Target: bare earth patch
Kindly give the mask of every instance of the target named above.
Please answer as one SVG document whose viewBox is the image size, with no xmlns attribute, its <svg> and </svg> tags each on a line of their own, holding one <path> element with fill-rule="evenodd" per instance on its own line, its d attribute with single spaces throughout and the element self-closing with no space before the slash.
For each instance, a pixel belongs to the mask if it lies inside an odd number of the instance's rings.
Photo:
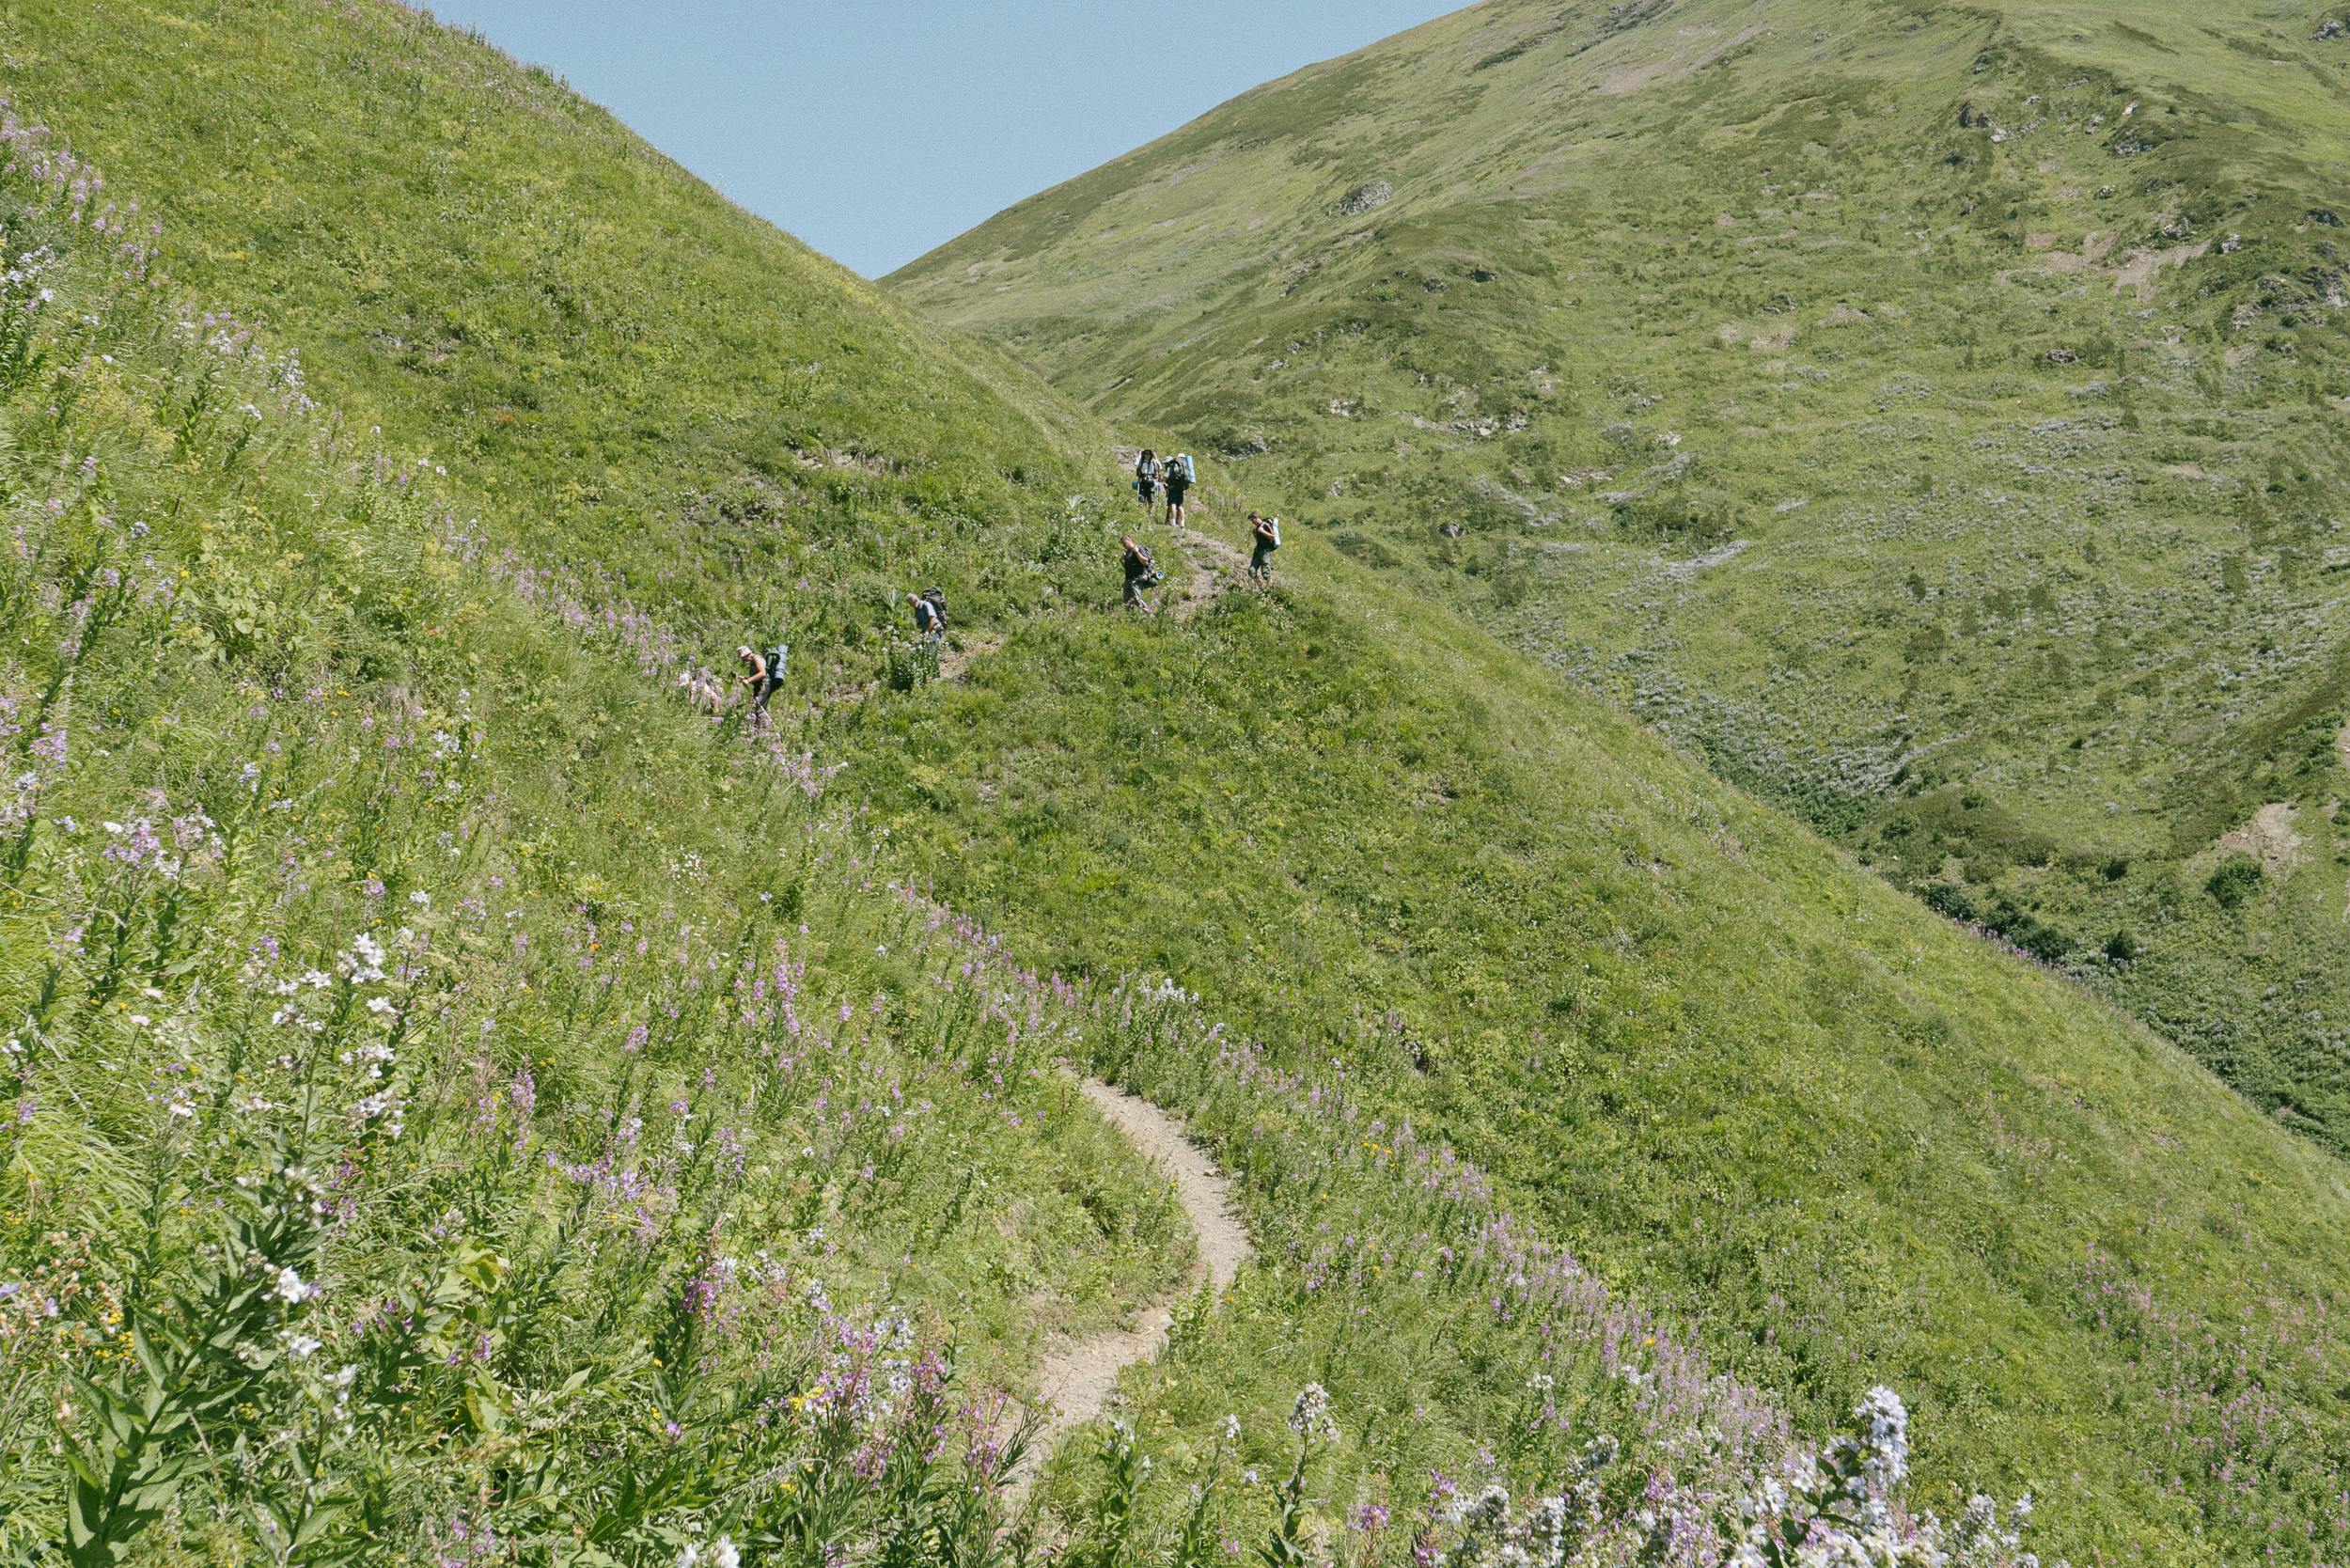
<svg viewBox="0 0 2350 1568">
<path fill-rule="evenodd" d="M 1005 640 L 1001 634 L 980 632 L 959 647 L 950 646 L 941 653 L 939 680 L 960 680 L 966 674 L 973 662 L 1000 648 Z"/>
<path fill-rule="evenodd" d="M 2160 251 L 2135 251 L 2122 263 L 2111 270 L 2117 292 L 2132 289 L 2140 300 L 2152 299 L 2155 276 L 2163 266 L 2179 264 L 2206 254 L 2209 243 L 2178 245 Z"/>
<path fill-rule="evenodd" d="M 2281 882 L 2299 863 L 2303 839 L 2295 829 L 2296 808 L 2290 803 L 2269 803 L 2258 808 L 2249 823 L 2224 835 L 2216 845 L 2222 855 L 2243 852 L 2257 855 L 2270 879 Z"/>
</svg>

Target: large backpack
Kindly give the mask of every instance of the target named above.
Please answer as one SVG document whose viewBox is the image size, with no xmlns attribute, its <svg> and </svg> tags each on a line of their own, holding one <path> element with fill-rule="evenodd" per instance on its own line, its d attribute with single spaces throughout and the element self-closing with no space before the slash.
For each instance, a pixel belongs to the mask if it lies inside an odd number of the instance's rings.
<svg viewBox="0 0 2350 1568">
<path fill-rule="evenodd" d="M 778 641 L 763 653 L 767 673 L 766 678 L 770 684 L 778 685 L 783 682 L 790 653 L 788 644 Z"/>
<path fill-rule="evenodd" d="M 1187 453 L 1182 453 L 1172 460 L 1173 467 L 1180 472 L 1185 485 L 1197 483 L 1196 467 L 1192 456 Z"/>
<path fill-rule="evenodd" d="M 948 627 L 947 601 L 942 588 L 932 587 L 921 590 L 920 600 L 931 610 L 931 628 L 942 632 Z"/>
<path fill-rule="evenodd" d="M 1269 549 L 1277 549 L 1281 543 L 1278 517 L 1268 517 L 1261 519 L 1258 535 L 1259 541 Z"/>
</svg>

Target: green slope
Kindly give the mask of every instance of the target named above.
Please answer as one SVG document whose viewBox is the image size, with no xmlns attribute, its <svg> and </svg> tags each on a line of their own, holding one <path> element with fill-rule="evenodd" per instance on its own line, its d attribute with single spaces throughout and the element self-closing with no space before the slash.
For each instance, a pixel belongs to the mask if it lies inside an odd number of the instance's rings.
<svg viewBox="0 0 2350 1568">
<path fill-rule="evenodd" d="M 991 1422 L 956 1416 L 987 1385 L 1021 1386 L 1055 1332 L 1103 1328 L 1182 1279 L 1193 1240 L 1166 1184 L 1053 1067 L 1088 1024 L 1002 956 L 928 933 L 800 759 L 738 745 L 456 548 L 435 475 L 356 434 L 284 349 L 157 280 L 149 226 L 11 118 L 0 130 L 0 736 L 9 777 L 0 843 L 0 1560 L 35 1564 L 665 1562 L 724 1529 L 749 1544 L 823 1521 L 903 1555 L 993 1537 Z M 823 1380 L 922 1384 L 854 1426 L 805 1414 Z M 857 1479 L 770 1497 L 774 1476 L 842 1472 L 864 1447 Z"/>
<path fill-rule="evenodd" d="M 1268 1530 L 1280 1501 L 1253 1479 L 1295 1458 L 1282 1420 L 1303 1383 L 1326 1383 L 1348 1440 L 1316 1456 L 1311 1515 L 1501 1450 L 1518 1484 L 1549 1485 L 1603 1424 L 1622 1457 L 1590 1471 L 1613 1534 L 1646 1535 L 1628 1503 L 1667 1476 L 1689 1490 L 1665 1525 L 1716 1538 L 1713 1503 L 1786 1456 L 1784 1418 L 1546 1245 L 1511 1231 L 1470 1168 L 1401 1135 L 1371 1153 L 1291 1109 L 1282 1086 L 1198 1073 L 1212 1025 L 1165 995 L 1067 987 L 894 880 L 904 869 L 789 745 L 755 745 L 665 692 L 706 612 L 730 641 L 782 597 L 763 573 L 789 568 L 800 680 L 818 695 L 877 673 L 900 573 L 935 566 L 967 616 L 1053 599 L 1112 535 L 1067 456 L 1106 439 L 1021 371 L 921 331 L 504 59 L 404 12 L 288 6 L 226 14 L 119 9 L 8 20 L 10 60 L 46 59 L 55 98 L 117 108 L 115 61 L 180 58 L 186 112 L 216 126 L 227 81 L 330 149 L 278 180 L 192 187 L 193 243 L 155 225 L 202 142 L 145 100 L 103 180 L 57 137 L 0 118 L 1 724 L 12 780 L 0 813 L 0 1556 L 16 1562 L 672 1562 L 728 1537 L 751 1561 L 979 1562 L 1026 1557 L 1029 1535 L 1005 1536 L 1003 1465 L 1047 1339 L 1117 1324 L 1178 1285 L 1188 1247 L 1173 1200 L 1063 1079 L 1060 1058 L 1145 1075 L 1235 1152 L 1252 1231 L 1277 1257 L 1306 1250 L 1332 1211 L 1384 1262 L 1334 1281 L 1250 1270 L 1225 1299 L 1183 1304 L 1191 1433 L 1247 1423 L 1197 1508 L 1167 1484 L 1105 1497 L 1081 1442 L 1052 1477 L 1043 1540 L 1085 1539 L 1179 1507 L 1213 1540 Z M 526 212 L 533 180 L 611 179 L 621 199 L 543 210 L 616 254 L 552 338 L 490 227 L 335 183 L 341 157 L 418 173 L 482 118 L 499 123 L 484 208 Z M 399 313 L 475 301 L 444 358 L 390 365 L 323 232 L 401 255 Z M 631 281 L 683 247 L 763 260 L 711 269 L 694 304 L 750 345 L 628 361 L 682 307 Z M 761 403 L 768 354 L 822 350 L 850 367 L 791 406 Z M 446 396 L 443 376 L 528 388 L 548 419 Z M 832 442 L 769 474 L 748 461 L 814 431 Z M 259 302 L 302 328 L 258 329 L 217 307 Z M 1538 1371 L 1556 1420 L 1529 1433 L 1519 1416 Z M 299 243 L 255 249 L 288 207 L 306 212 Z M 1671 1378 L 1666 1396 L 1636 1403 L 1622 1372 Z M 601 480 L 577 453 L 619 453 Z"/>
<path fill-rule="evenodd" d="M 563 649 L 469 639 L 462 678 L 525 694 L 564 743 L 517 734 L 513 778 L 543 781 L 516 825 L 557 910 L 587 897 L 662 902 L 691 852 L 744 862 L 702 897 L 719 916 L 748 900 L 764 816 L 734 812 L 730 750 L 688 751 L 682 713 L 624 693 L 789 612 L 802 668 L 790 743 L 816 747 L 904 865 L 1009 930 L 1031 964 L 1100 978 L 1170 973 L 1262 1049 L 1089 1012 L 1071 1050 L 1179 1098 L 1222 1142 L 1268 1258 L 1230 1302 L 1188 1314 L 1177 1355 L 1132 1382 L 1144 1439 L 1166 1462 L 1143 1496 L 1151 1518 L 1178 1516 L 1224 1409 L 1241 1407 L 1269 1471 L 1288 1392 L 1311 1377 L 1338 1393 L 1350 1437 L 1322 1486 L 1328 1516 L 1364 1496 L 1413 1506 L 1431 1466 L 1471 1477 L 1484 1450 L 1524 1488 L 1555 1482 L 1595 1425 L 1644 1433 L 1641 1465 L 1712 1465 L 1689 1427 L 1732 1428 L 1748 1397 L 1707 1372 L 1741 1373 L 1813 1431 L 1880 1377 L 1917 1395 L 1928 1500 L 1966 1483 L 2041 1489 L 2051 1541 L 2094 1560 L 2229 1561 L 2280 1537 L 2339 1558 L 2345 1370 L 2332 1242 L 2350 1215 L 2342 1168 L 2097 1001 L 1956 933 L 1822 842 L 1476 631 L 1309 538 L 1284 553 L 1285 588 L 1151 624 L 1091 613 L 1106 596 L 1104 431 L 1001 360 L 981 360 L 704 192 L 552 84 L 400 10 L 273 6 L 24 6 L 9 14 L 7 86 L 170 225 L 177 283 L 300 348 L 316 396 L 441 465 L 400 526 L 482 542 L 460 601 L 536 604 Z M 1703 1363 L 1657 1351 L 1665 1389 L 1646 1399 L 1615 1373 L 1627 1319 L 1598 1316 L 1577 1274 L 1538 1312 L 1519 1299 L 1528 1228 L 1693 1330 Z M 877 691 L 894 588 L 945 581 L 968 623 L 1004 640 L 961 682 Z M 363 619 L 320 635 L 396 693 L 442 622 Z M 655 793 L 581 822 L 559 791 L 589 767 Z M 1574 1388 L 1560 1428 L 1522 1419 L 1530 1367 Z M 256 577 L 259 602 L 303 608 L 298 561 Z M 1011 1271 L 969 1288 L 978 1319 L 1033 1286 Z M 953 1162 L 945 1142 L 906 1188 L 928 1205 Z M 223 573 L 258 573 L 280 516 Z M 1099 1473 L 1074 1463 L 1053 1484 L 1079 1499 Z M 1486 1171 L 1443 1177 L 1440 1141 Z M 1138 1244 L 1120 1267 L 1149 1278 L 1160 1249 Z M 1237 501 L 1212 493 L 1202 515 L 1229 530 Z M 615 694 L 570 713 L 574 681 Z M 952 1326 L 959 1286 L 930 1297 Z M 573 1047 L 608 1070 L 608 1041 Z"/>
<path fill-rule="evenodd" d="M 2350 1137 L 2350 839 L 2336 821 L 2346 663 L 2342 481 L 2350 452 L 2350 37 L 2319 35 L 2327 6 L 1538 4 L 1496 0 L 1242 97 L 1150 147 L 1013 209 L 891 279 L 909 299 L 1017 349 L 1076 396 L 1247 460 L 1246 481 L 1369 564 L 1452 603 L 1856 849 L 1896 881 L 2071 969 L 2179 1041 L 2280 1120 L 2340 1149 Z"/>
</svg>

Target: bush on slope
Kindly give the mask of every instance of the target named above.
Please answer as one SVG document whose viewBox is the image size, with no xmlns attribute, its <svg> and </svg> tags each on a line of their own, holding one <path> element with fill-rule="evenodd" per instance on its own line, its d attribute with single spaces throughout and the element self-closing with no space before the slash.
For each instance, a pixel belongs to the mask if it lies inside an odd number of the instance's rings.
<svg viewBox="0 0 2350 1568">
<path fill-rule="evenodd" d="M 2316 6 L 2218 17 L 2194 7 L 1723 5 L 1568 8 L 1499 0 L 1246 95 L 1153 145 L 1012 209 L 891 280 L 939 315 L 1018 348 L 1074 395 L 1246 458 L 1247 485 L 1395 578 L 1446 599 L 1857 849 L 1890 876 L 2093 980 L 2286 1122 L 2342 1148 L 2350 1121 L 2341 1022 L 2350 997 L 2336 749 L 2349 626 L 2339 582 L 2350 264 L 2339 227 L 2350 50 Z M 2289 808 L 2259 897 L 2221 907 L 2201 885 L 2262 808 Z"/>
</svg>

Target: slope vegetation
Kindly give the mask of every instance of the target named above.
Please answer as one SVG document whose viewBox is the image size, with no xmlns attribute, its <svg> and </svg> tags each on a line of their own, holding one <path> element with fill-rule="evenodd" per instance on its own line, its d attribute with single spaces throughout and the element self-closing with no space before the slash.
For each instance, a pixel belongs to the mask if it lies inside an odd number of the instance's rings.
<svg viewBox="0 0 2350 1568">
<path fill-rule="evenodd" d="M 1111 434 L 987 353 L 901 311 L 688 181 L 557 86 L 393 8 L 25 5 L 10 14 L 8 82 L 173 240 L 135 301 L 94 268 L 12 399 L 29 541 L 53 499 L 77 530 L 148 521 L 161 571 L 202 577 L 204 615 L 157 613 L 73 711 L 90 724 L 75 822 L 127 830 L 136 789 L 238 783 L 256 702 L 320 737 L 222 901 L 199 922 L 155 884 L 111 948 L 180 1011 L 230 994 L 278 890 L 336 885 L 272 985 L 352 953 L 372 894 L 359 860 L 401 855 L 451 919 L 469 919 L 468 987 L 400 1061 L 452 1105 L 483 1050 L 487 1089 L 431 1130 L 412 1108 L 380 1188 L 319 1235 L 365 1298 L 431 1290 L 451 1244 L 495 1215 L 427 1365 L 367 1372 L 365 1467 L 309 1384 L 413 1309 L 304 1328 L 258 1429 L 317 1434 L 226 1470 L 181 1434 L 159 1451 L 213 1498 L 297 1497 L 330 1451 L 370 1530 L 500 1516 L 564 1537 L 609 1528 L 624 1561 L 675 1560 L 678 1546 L 754 1526 L 783 1560 L 934 1549 L 884 1521 L 994 1542 L 992 1521 L 946 1514 L 1001 1454 L 979 1427 L 907 1502 L 857 1469 L 874 1408 L 813 1360 L 761 1361 L 787 1332 L 839 1333 L 807 1294 L 859 1281 L 838 1311 L 869 1337 L 885 1305 L 975 1343 L 977 1384 L 1036 1364 L 1038 1306 L 1075 1328 L 1163 1289 L 1183 1263 L 1179 1215 L 1101 1142 L 1040 1059 L 1047 1051 L 1150 1093 L 1214 1140 L 1262 1261 L 1177 1311 L 1167 1356 L 1126 1383 L 1132 1423 L 1062 1454 L 1037 1490 L 1094 1561 L 1283 1537 L 1379 1560 L 1441 1544 L 1445 1487 L 1569 1490 L 1622 1557 L 1719 1555 L 1731 1503 L 1885 1378 L 1916 1394 L 1926 1500 L 1956 1513 L 1961 1483 L 2040 1488 L 2051 1535 L 2078 1557 L 2229 1561 L 2277 1541 L 2340 1557 L 2346 1351 L 2330 1247 L 2350 1212 L 2341 1169 L 2141 1029 L 1888 891 L 1840 853 L 1446 613 L 1311 539 L 1286 550 L 1272 593 L 1225 592 L 1183 620 L 1094 614 L 1113 594 L 1103 549 L 1131 519 L 1098 458 Z M 169 1127 L 175 1043 L 103 1049 L 104 948 L 55 969 L 73 1024 L 34 1120 L 55 1149 L 153 1156 Z M 348 759 L 375 703 L 494 706 L 499 771 L 467 791 L 479 821 L 389 823 Z M 90 1274 L 124 1299 L 186 1290 L 217 1242 L 213 1211 L 76 1184 Z M 214 381 L 168 323 L 202 307 L 265 315 L 323 405 L 258 476 L 248 384 Z M 684 666 L 788 617 L 796 649 L 786 722 L 771 745 L 730 741 L 656 697 Z M 114 876 L 102 846 L 76 858 L 44 808 L 11 929 L 10 1005 L 46 1006 L 48 958 Z M 724 1148 L 701 1093 L 732 1095 L 750 1193 L 699 1188 L 645 1266 L 626 1234 L 649 1223 L 622 1146 Z M 940 580 L 995 647 L 950 681 L 887 680 L 893 592 Z M 859 1056 L 786 1093 L 790 976 L 737 972 L 747 933 L 815 950 L 826 1048 Z M 468 1131 L 540 1056 L 563 1066 L 558 1164 L 499 1176 L 504 1141 Z M 9 1397 L 50 1408 L 67 1372 L 140 1372 L 99 1304 Z M 864 1085 L 935 1069 L 943 1121 L 899 1169 Z M 28 690 L 54 681 L 83 582 L 24 578 Z M 10 1145 L 8 1269 L 29 1280 L 62 1222 Z M 623 1008 L 704 1019 L 635 1109 Z M 661 1449 L 682 1335 L 711 1335 L 703 1261 L 740 1331 L 685 1341 L 707 1402 L 677 1423 L 699 1447 Z M 268 1534 L 248 1511 L 193 1503 L 169 1526 L 219 1559 Z M 336 1137 L 377 1137 L 371 1058 L 332 1061 Z M 784 804 L 837 764 L 825 800 L 862 807 L 861 831 L 811 838 Z M 61 1447 L 102 1440 L 28 1429 L 8 1485 L 50 1486 Z M 597 1252 L 559 1229 L 558 1179 L 591 1187 Z M 69 486 L 99 429 L 124 500 Z M 243 1034 L 211 1023 L 203 1081 L 230 1089 Z M 268 1162 L 200 1146 L 205 1199 Z M 97 1122 L 85 1090 L 109 1081 L 151 1124 Z M 56 399 L 55 376 L 97 349 L 88 402 Z M 925 880 L 1005 945 L 885 880 Z M 626 973 L 600 974 L 621 920 L 647 943 Z M 600 1422 L 573 1425 L 566 1379 L 588 1369 Z M 886 1385 L 896 1333 L 845 1347 Z M 1213 476 L 1201 521 L 1229 532 L 1238 500 Z M 128 1215 L 164 1220 L 170 1245 L 141 1254 Z"/>
<path fill-rule="evenodd" d="M 1852 846 L 1900 884 L 2083 978 L 2186 1046 L 2278 1120 L 2338 1149 L 2350 1142 L 2350 840 L 2338 822 L 2346 658 L 2342 486 L 2350 453 L 2350 41 L 2338 7 L 1731 4 L 1702 0 L 1573 6 L 1496 0 L 1246 95 L 1149 148 L 1010 211 L 891 280 L 933 313 L 1016 348 L 1075 396 L 1246 460 L 1246 480 L 1368 564 L 1450 602 Z"/>
<path fill-rule="evenodd" d="M 316 400 L 296 358 L 156 282 L 157 243 L 75 158 L 8 119 L 0 212 L 9 255 L 0 335 L 0 510 L 8 520 L 0 725 L 11 781 L 0 817 L 0 1558 L 49 1564 L 540 1560 L 662 1562 L 729 1528 L 748 1544 L 853 1532 L 901 1554 L 994 1535 L 993 1494 L 1012 1432 L 978 1395 L 1024 1381 L 1058 1333 L 1098 1331 L 1183 1279 L 1194 1242 L 1172 1194 L 1055 1067 L 1086 1019 L 997 953 L 976 950 L 886 886 L 804 757 L 732 745 L 454 547 L 431 471 L 397 460 Z"/>
<path fill-rule="evenodd" d="M 1613 1556 L 1665 1539 L 1711 1556 L 1745 1529 L 1720 1504 L 1817 1453 L 1769 1403 L 1546 1243 L 1511 1227 L 1474 1168 L 1403 1133 L 1362 1149 L 1292 1104 L 1301 1080 L 1214 1054 L 1215 1027 L 1178 993 L 1048 981 L 977 927 L 890 879 L 890 849 L 837 809 L 832 767 L 663 694 L 690 661 L 697 608 L 740 636 L 765 578 L 713 566 L 760 549 L 823 574 L 791 588 L 793 605 L 857 604 L 854 635 L 793 627 L 803 687 L 887 690 L 877 560 L 932 528 L 964 609 L 1057 592 L 1051 568 L 1115 537 L 1081 494 L 1037 504 L 1024 474 L 1055 474 L 1054 430 L 1108 439 L 983 353 L 957 360 L 806 255 L 666 171 L 577 221 L 608 220 L 650 254 L 677 240 L 630 224 L 702 201 L 702 242 L 776 263 L 710 283 L 765 351 L 809 317 L 884 371 L 849 391 L 903 456 L 798 454 L 781 477 L 745 475 L 728 442 L 677 448 L 680 473 L 610 482 L 678 508 L 596 553 L 583 469 L 504 405 L 434 409 L 429 367 L 396 415 L 368 404 L 368 320 L 302 265 L 238 242 L 333 186 L 337 170 L 292 165 L 281 182 L 178 185 L 195 139 L 186 125 L 118 125 L 156 158 L 135 187 L 11 117 L 0 121 L 0 503 L 8 527 L 0 724 L 15 776 L 0 830 L 0 1008 L 9 1015 L 0 1135 L 0 1557 L 46 1562 L 989 1562 L 1073 1542 L 1095 1561 L 1127 1561 L 1180 1527 L 1185 1560 L 1268 1530 L 1293 1557 L 1349 1497 L 1411 1511 L 1383 1550 L 1459 1545 L 1465 1525 L 1413 1485 L 1433 1468 L 1575 1493 L 1575 1536 Z M 433 160 L 434 136 L 487 117 L 526 180 L 651 161 L 548 84 L 407 12 L 290 6 L 239 15 L 70 11 L 8 42 L 111 106 L 108 64 L 187 50 L 191 114 L 235 113 L 224 79 L 313 135 L 357 120 Z M 1249 1231 L 1283 1259 L 1310 1253 L 1333 1211 L 1382 1262 L 1335 1278 L 1230 1268 L 1227 1231 L 1204 1238 L 1205 1281 L 1171 1325 L 1191 1378 L 1186 1481 L 1142 1487 L 1132 1427 L 1106 1427 L 1111 1464 L 1063 1453 L 1032 1516 L 1006 1512 L 1024 1435 L 1006 1400 L 1054 1391 L 1065 1355 L 1190 1281 L 1179 1201 L 1087 1107 L 1056 1058 L 1145 1079 L 1239 1156 Z M 588 429 L 650 463 L 677 410 L 710 406 L 708 353 L 643 387 L 612 362 L 658 333 L 612 272 L 581 312 L 610 326 L 578 382 L 540 367 Z M 446 244 L 496 238 L 394 203 L 339 215 L 460 299 L 497 290 Z M 447 442 L 502 431 L 545 484 L 506 491 L 378 438 L 402 418 Z M 222 299 L 307 302 L 300 337 L 222 313 Z M 469 374 L 544 346 L 484 331 Z M 175 190 L 209 220 L 188 243 L 157 223 Z M 1864 1454 L 1901 1451 L 1879 1402 Z M 1821 1499 L 1792 1498 L 1780 1525 L 1800 1534 Z M 1004 508 L 986 528 L 955 508 L 968 494 Z M 912 416 L 932 384 L 951 420 Z M 640 581 L 675 622 L 622 597 Z"/>
</svg>

